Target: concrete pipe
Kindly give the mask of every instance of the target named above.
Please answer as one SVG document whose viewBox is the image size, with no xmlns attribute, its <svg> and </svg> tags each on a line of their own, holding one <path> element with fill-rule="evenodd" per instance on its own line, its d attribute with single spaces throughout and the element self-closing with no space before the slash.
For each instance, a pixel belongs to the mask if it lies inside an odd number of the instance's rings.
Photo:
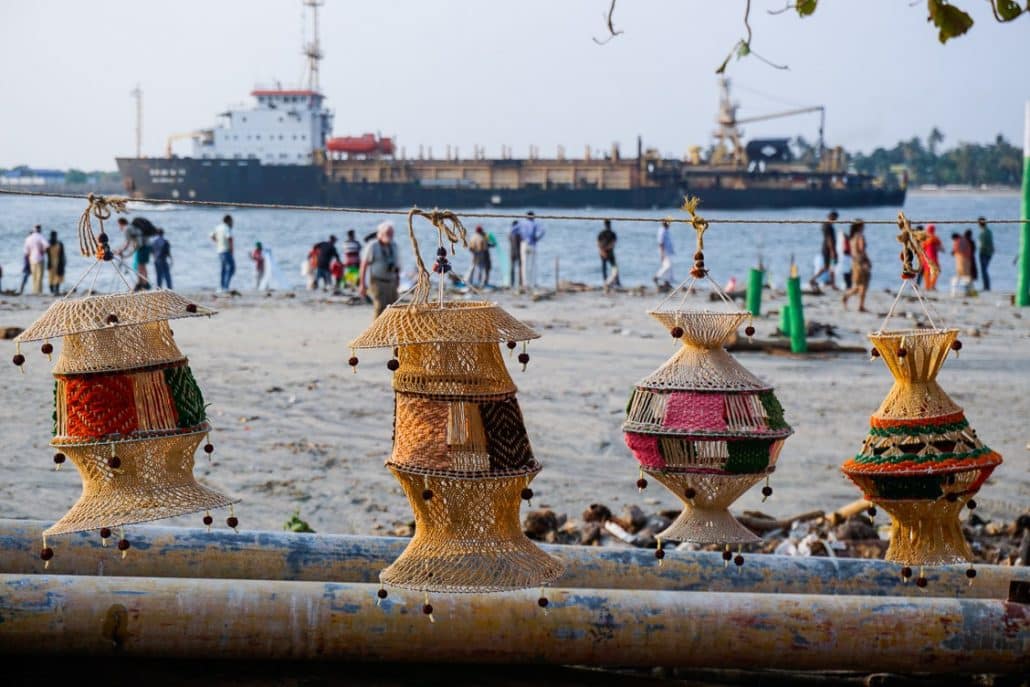
<svg viewBox="0 0 1030 687">
<path fill-rule="evenodd" d="M 920 598 L 559 589 L 548 591 L 548 609 L 538 607 L 536 590 L 499 594 L 436 595 L 430 598 L 434 623 L 424 615 L 422 595 L 393 593 L 376 607 L 377 585 L 236 580 L 132 578 L 35 575 L 0 575 L 0 653 L 259 659 L 334 659 L 355 661 L 577 664 L 596 666 L 655 666 L 920 673 L 1006 673 L 1030 670 L 1030 607 L 1005 601 Z"/>
<path fill-rule="evenodd" d="M 97 533 L 80 533 L 47 540 L 56 553 L 45 572 L 39 556 L 40 534 L 46 523 L 35 521 L 0 520 L 0 572 L 14 574 L 51 573 L 58 574 L 157 577 L 188 577 L 376 583 L 380 572 L 400 555 L 409 540 L 398 538 L 271 532 L 255 532 L 136 526 L 125 531 L 133 546 L 124 560 L 113 546 L 103 547 Z M 966 565 L 925 569 L 929 584 L 923 590 L 901 580 L 898 566 L 878 560 L 748 555 L 742 568 L 726 567 L 719 553 L 667 551 L 662 566 L 647 549 L 567 546 L 543 546 L 546 551 L 564 561 L 568 572 L 556 584 L 567 587 L 585 588 L 736 592 L 1006 598 L 1010 581 L 1030 581 L 1030 568 L 977 566 L 977 577 L 971 586 L 965 576 Z"/>
</svg>

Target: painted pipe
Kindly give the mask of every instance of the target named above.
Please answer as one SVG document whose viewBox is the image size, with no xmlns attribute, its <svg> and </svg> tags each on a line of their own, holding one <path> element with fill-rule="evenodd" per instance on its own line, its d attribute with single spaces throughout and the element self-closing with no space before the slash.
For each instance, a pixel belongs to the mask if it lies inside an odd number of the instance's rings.
<svg viewBox="0 0 1030 687">
<path fill-rule="evenodd" d="M 751 268 L 749 272 L 746 295 L 747 309 L 753 317 L 759 317 L 761 313 L 761 304 L 762 288 L 764 280 L 764 271 L 758 268 Z"/>
<path fill-rule="evenodd" d="M 1017 278 L 1016 305 L 1023 307 L 1030 306 L 1030 223 L 1025 222 L 1030 219 L 1030 101 L 1026 101 L 1025 110 L 1024 133 L 1024 151 L 1021 206 L 1021 218 L 1025 221 L 1020 226 L 1019 263 L 1019 270 Z"/>
<path fill-rule="evenodd" d="M 807 353 L 806 327 L 803 313 L 800 277 L 796 274 L 797 268 L 792 265 L 791 274 L 787 282 L 787 294 L 790 307 L 790 327 L 791 349 L 793 353 Z"/>
<path fill-rule="evenodd" d="M 779 317 L 779 329 L 783 336 L 788 337 L 790 336 L 790 308 L 789 304 L 783 304 L 780 310 Z"/>
<path fill-rule="evenodd" d="M 285 660 L 306 659 L 451 663 L 519 663 L 726 668 L 760 666 L 770 669 L 924 673 L 1006 673 L 1030 670 L 1030 607 L 998 600 L 664 592 L 565 589 L 549 591 L 546 611 L 537 606 L 537 591 L 496 594 L 439 595 L 431 597 L 433 623 L 422 613 L 423 597 L 418 594 L 392 594 L 376 607 L 376 585 L 270 581 L 0 575 L 0 653 L 67 655 Z"/>
<path fill-rule="evenodd" d="M 401 538 L 313 534 L 192 529 L 136 525 L 125 532 L 133 547 L 123 560 L 115 547 L 102 547 L 97 533 L 80 533 L 47 540 L 56 554 L 45 571 L 39 556 L 39 534 L 47 524 L 40 521 L 0 520 L 0 573 L 158 577 L 184 577 L 365 583 L 377 583 L 379 573 L 399 556 L 410 540 Z M 543 545 L 545 551 L 565 562 L 567 573 L 555 584 L 576 588 L 895 596 L 936 596 L 960 598 L 1006 598 L 1011 580 L 1030 582 L 1030 567 L 977 566 L 975 583 L 969 586 L 964 565 L 925 568 L 928 584 L 923 590 L 901 579 L 899 566 L 871 559 L 746 555 L 743 567 L 726 566 L 719 552 L 687 552 L 668 549 L 660 566 L 651 549 Z"/>
</svg>

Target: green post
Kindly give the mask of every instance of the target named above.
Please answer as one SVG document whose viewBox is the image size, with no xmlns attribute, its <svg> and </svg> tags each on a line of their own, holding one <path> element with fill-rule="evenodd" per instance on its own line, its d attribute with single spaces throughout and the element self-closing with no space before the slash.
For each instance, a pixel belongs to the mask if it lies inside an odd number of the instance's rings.
<svg viewBox="0 0 1030 687">
<path fill-rule="evenodd" d="M 783 336 L 789 337 L 791 329 L 790 328 L 790 307 L 788 304 L 784 304 L 780 309 L 779 318 L 779 329 Z"/>
<path fill-rule="evenodd" d="M 755 317 L 760 316 L 761 306 L 761 297 L 762 287 L 764 280 L 764 272 L 758 268 L 751 268 L 749 273 L 746 297 L 747 303 L 747 310 Z"/>
<path fill-rule="evenodd" d="M 1030 223 L 1025 222 L 1030 218 L 1030 100 L 1025 105 L 1024 139 L 1024 159 L 1022 181 L 1021 217 L 1024 221 L 1020 226 L 1019 269 L 1016 294 L 1016 305 L 1022 307 L 1030 306 Z"/>
<path fill-rule="evenodd" d="M 787 292 L 790 309 L 790 327 L 791 349 L 792 353 L 807 353 L 806 327 L 803 314 L 800 278 L 797 274 L 797 266 L 792 264 L 791 275 L 787 282 Z"/>
</svg>

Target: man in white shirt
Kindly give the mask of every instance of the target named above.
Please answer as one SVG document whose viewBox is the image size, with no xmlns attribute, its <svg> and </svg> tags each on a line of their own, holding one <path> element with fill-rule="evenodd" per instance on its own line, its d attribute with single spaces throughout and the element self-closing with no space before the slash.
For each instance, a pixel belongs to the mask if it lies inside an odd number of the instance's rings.
<svg viewBox="0 0 1030 687">
<path fill-rule="evenodd" d="M 222 222 L 216 226 L 210 236 L 211 240 L 215 243 L 220 260 L 221 271 L 219 292 L 229 291 L 230 283 L 235 271 L 235 265 L 233 253 L 234 245 L 232 230 L 233 222 L 231 215 L 225 215 Z"/>
<path fill-rule="evenodd" d="M 535 219 L 535 213 L 530 210 L 525 218 L 518 220 L 517 228 L 519 237 L 521 239 L 520 250 L 521 283 L 531 291 L 537 287 L 537 266 L 536 259 L 538 242 L 545 236 L 545 230 Z"/>
<path fill-rule="evenodd" d="M 384 221 L 377 227 L 376 238 L 365 246 L 362 256 L 358 278 L 359 294 L 363 298 L 370 293 L 373 302 L 375 318 L 379 316 L 385 308 L 397 300 L 400 274 L 399 258 L 394 240 L 394 226 L 390 221 Z"/>
<path fill-rule="evenodd" d="M 657 241 L 659 249 L 660 261 L 660 267 L 658 271 L 654 276 L 654 280 L 656 285 L 661 292 L 670 289 L 673 285 L 674 278 L 673 271 L 672 257 L 675 253 L 671 239 L 670 224 L 668 221 L 663 221 L 657 235 Z"/>
<path fill-rule="evenodd" d="M 24 242 L 24 255 L 28 258 L 32 282 L 32 294 L 41 294 L 46 255 L 49 245 L 42 235 L 42 226 L 37 224 Z"/>
</svg>

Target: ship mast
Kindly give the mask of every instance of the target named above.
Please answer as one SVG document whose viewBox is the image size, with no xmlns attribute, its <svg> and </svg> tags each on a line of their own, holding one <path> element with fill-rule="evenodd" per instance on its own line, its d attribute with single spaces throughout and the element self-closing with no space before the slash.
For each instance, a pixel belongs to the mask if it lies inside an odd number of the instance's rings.
<svg viewBox="0 0 1030 687">
<path fill-rule="evenodd" d="M 304 6 L 312 8 L 313 26 L 313 40 L 306 44 L 303 51 L 307 59 L 307 88 L 316 92 L 320 92 L 319 63 L 323 56 L 320 45 L 319 35 L 318 8 L 324 4 L 323 0 L 304 0 Z"/>
<path fill-rule="evenodd" d="M 136 158 L 141 158 L 142 136 L 142 91 L 140 86 L 137 82 L 137 84 L 130 94 L 136 101 L 136 119 L 135 132 L 136 154 Z"/>
</svg>

